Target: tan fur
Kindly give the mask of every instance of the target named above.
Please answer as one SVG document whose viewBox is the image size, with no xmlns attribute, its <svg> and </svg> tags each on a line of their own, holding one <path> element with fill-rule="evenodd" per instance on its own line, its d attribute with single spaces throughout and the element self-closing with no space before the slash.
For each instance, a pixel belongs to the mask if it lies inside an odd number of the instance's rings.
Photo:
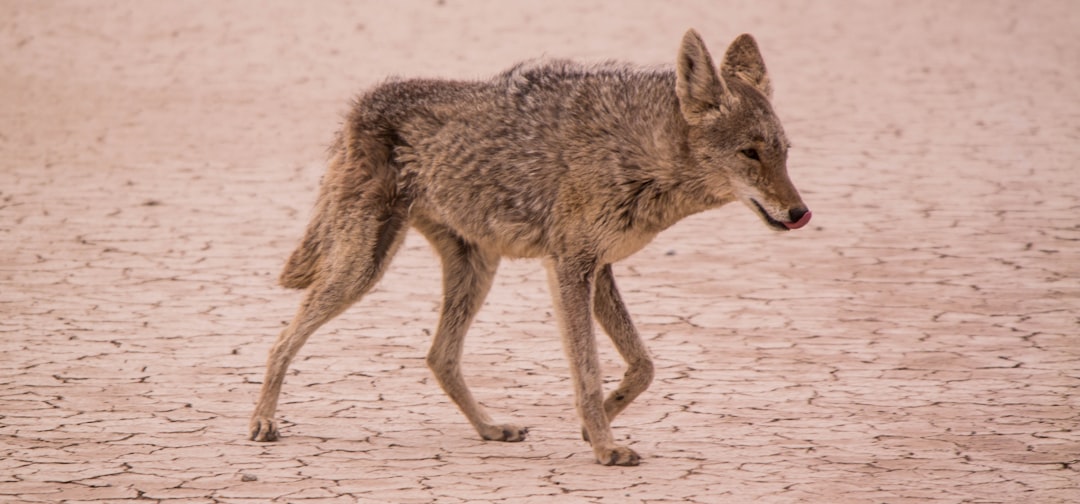
<svg viewBox="0 0 1080 504">
<path fill-rule="evenodd" d="M 310 225 L 280 278 L 283 286 L 309 289 L 297 313 L 270 351 L 266 376 L 251 422 L 251 439 L 270 442 L 279 436 L 273 418 L 286 368 L 313 331 L 355 302 L 378 281 L 410 225 L 425 235 L 442 258 L 444 301 L 428 362 L 441 386 L 485 440 L 522 441 L 528 429 L 492 420 L 467 389 L 460 370 L 464 336 L 486 296 L 501 257 L 543 257 L 573 379 L 577 408 L 599 463 L 634 466 L 641 459 L 633 450 L 615 443 L 610 421 L 647 388 L 653 377 L 653 365 L 616 289 L 611 264 L 636 252 L 662 231 L 684 217 L 737 200 L 746 204 L 777 230 L 804 225 L 810 216 L 786 173 L 787 141 L 768 101 L 772 88 L 755 41 L 747 34 L 732 42 L 718 71 L 699 35 L 690 29 L 682 41 L 674 70 L 647 70 L 619 64 L 585 66 L 566 61 L 525 62 L 487 81 L 406 80 L 385 82 L 358 98 L 335 144 Z M 592 320 L 597 320 L 629 366 L 620 385 L 605 400 Z"/>
</svg>

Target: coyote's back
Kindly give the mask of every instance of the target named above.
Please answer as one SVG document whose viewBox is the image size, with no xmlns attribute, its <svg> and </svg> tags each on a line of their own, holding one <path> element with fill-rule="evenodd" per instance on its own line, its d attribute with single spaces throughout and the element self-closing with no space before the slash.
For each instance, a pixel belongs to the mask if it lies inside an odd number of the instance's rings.
<svg viewBox="0 0 1080 504">
<path fill-rule="evenodd" d="M 281 275 L 283 286 L 310 289 L 301 309 L 272 350 L 267 375 L 252 423 L 252 438 L 265 441 L 278 437 L 272 418 L 285 368 L 309 335 L 364 294 L 378 281 L 410 225 L 426 236 L 443 259 L 444 305 L 428 361 L 441 385 L 485 439 L 516 441 L 524 439 L 526 428 L 494 424 L 467 389 L 458 366 L 465 332 L 486 295 L 500 257 L 544 257 L 574 380 L 579 413 L 599 461 L 610 464 L 637 464 L 638 454 L 614 443 L 609 421 L 647 387 L 653 367 L 614 285 L 610 264 L 639 250 L 661 231 L 686 216 L 737 200 L 743 202 L 775 230 L 802 228 L 811 216 L 786 174 L 787 140 L 770 104 L 771 85 L 755 41 L 746 34 L 733 41 L 718 70 L 699 36 L 691 30 L 683 39 L 674 69 L 644 69 L 621 64 L 581 65 L 561 60 L 523 63 L 487 81 L 393 80 L 377 87 L 358 98 L 333 147 L 330 161 L 307 233 Z M 629 363 L 621 386 L 604 401 L 592 328 L 594 316 Z"/>
</svg>

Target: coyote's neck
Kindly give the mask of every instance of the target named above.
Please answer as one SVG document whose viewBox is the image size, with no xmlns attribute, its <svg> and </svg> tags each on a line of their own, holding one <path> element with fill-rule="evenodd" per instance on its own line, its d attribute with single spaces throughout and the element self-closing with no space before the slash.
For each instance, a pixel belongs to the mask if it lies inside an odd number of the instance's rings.
<svg viewBox="0 0 1080 504">
<path fill-rule="evenodd" d="M 636 202 L 633 220 L 651 231 L 658 232 L 671 226 L 685 217 L 729 203 L 734 199 L 730 190 L 716 191 L 715 181 L 709 185 L 706 178 L 698 175 L 709 172 L 700 167 L 700 161 L 692 157 L 688 142 L 688 126 L 679 109 L 672 90 L 669 100 L 660 100 L 659 106 L 641 120 L 651 123 L 652 135 L 641 143 L 644 148 L 641 159 L 623 162 L 624 172 L 630 180 L 627 184 L 632 187 Z M 638 169 L 638 162 L 643 169 Z"/>
</svg>

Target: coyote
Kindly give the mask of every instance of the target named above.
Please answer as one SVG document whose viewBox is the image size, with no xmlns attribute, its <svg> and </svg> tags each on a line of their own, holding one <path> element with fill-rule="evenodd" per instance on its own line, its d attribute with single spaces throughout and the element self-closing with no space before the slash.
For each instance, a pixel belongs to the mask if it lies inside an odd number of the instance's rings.
<svg viewBox="0 0 1080 504">
<path fill-rule="evenodd" d="M 496 423 L 474 399 L 460 371 L 464 336 L 486 297 L 501 257 L 544 259 L 585 437 L 600 464 L 637 465 L 640 455 L 614 440 L 610 422 L 652 382 L 654 366 L 617 290 L 610 265 L 640 250 L 660 232 L 687 216 L 735 201 L 742 202 L 778 231 L 804 227 L 812 216 L 786 173 L 788 142 L 770 103 L 771 83 L 755 40 L 745 33 L 732 41 L 717 69 L 701 37 L 692 28 L 683 37 L 674 69 L 636 67 L 614 63 L 582 65 L 562 60 L 523 63 L 484 81 L 390 80 L 358 97 L 335 140 L 310 224 L 279 278 L 283 287 L 308 290 L 298 312 L 270 350 L 266 374 L 249 427 L 254 441 L 273 441 L 280 435 L 273 419 L 287 367 L 310 335 L 369 291 L 380 279 L 411 225 L 424 235 L 442 258 L 444 301 L 427 362 L 441 386 L 484 440 L 523 441 L 528 429 L 517 425 Z M 604 398 L 593 323 L 595 317 L 628 365 L 618 388 Z"/>
</svg>

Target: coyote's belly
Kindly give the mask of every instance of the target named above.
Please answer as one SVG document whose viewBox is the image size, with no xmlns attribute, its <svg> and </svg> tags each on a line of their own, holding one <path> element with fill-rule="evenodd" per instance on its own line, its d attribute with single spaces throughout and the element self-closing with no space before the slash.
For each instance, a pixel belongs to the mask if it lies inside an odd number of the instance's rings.
<svg viewBox="0 0 1080 504">
<path fill-rule="evenodd" d="M 416 218 L 449 228 L 465 240 L 497 251 L 504 256 L 520 258 L 546 256 L 553 252 L 554 209 L 557 196 L 557 188 L 521 174 L 512 173 L 514 167 L 504 166 L 474 165 L 465 167 L 450 165 L 429 165 L 420 170 L 417 178 L 423 180 L 415 194 L 411 213 Z"/>
</svg>

